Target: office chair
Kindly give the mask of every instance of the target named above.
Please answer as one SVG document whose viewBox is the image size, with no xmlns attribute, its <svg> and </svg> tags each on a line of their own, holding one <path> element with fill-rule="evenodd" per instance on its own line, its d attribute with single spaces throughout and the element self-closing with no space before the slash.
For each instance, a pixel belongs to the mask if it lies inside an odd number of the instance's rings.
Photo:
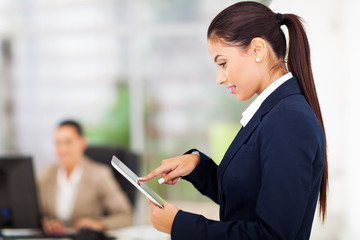
<svg viewBox="0 0 360 240">
<path fill-rule="evenodd" d="M 122 188 L 127 195 L 133 207 L 134 207 L 136 199 L 136 189 L 133 185 L 114 169 L 111 165 L 111 160 L 113 155 L 117 156 L 121 161 L 131 169 L 134 173 L 138 175 L 139 167 L 139 156 L 127 150 L 122 149 L 118 147 L 102 146 L 89 146 L 85 151 L 85 155 L 94 160 L 95 161 L 102 163 L 110 167 L 112 170 L 115 178 Z"/>
</svg>

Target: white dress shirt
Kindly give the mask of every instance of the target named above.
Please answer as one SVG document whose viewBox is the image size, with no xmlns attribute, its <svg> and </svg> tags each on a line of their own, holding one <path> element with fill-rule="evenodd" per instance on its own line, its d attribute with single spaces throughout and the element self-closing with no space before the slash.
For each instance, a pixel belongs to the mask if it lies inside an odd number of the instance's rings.
<svg viewBox="0 0 360 240">
<path fill-rule="evenodd" d="M 245 127 L 257 111 L 268 96 L 272 93 L 280 86 L 285 82 L 293 77 L 292 73 L 288 71 L 288 73 L 279 78 L 272 83 L 254 100 L 242 114 L 242 120 L 241 118 L 240 122 L 242 125 L 242 127 Z"/>
<path fill-rule="evenodd" d="M 69 178 L 67 178 L 67 172 L 65 168 L 61 167 L 58 168 L 57 177 L 57 185 L 55 205 L 55 209 L 57 218 L 62 221 L 65 222 L 69 221 L 72 215 L 73 210 L 77 194 L 78 186 L 82 176 L 83 168 L 82 163 L 73 170 Z"/>
</svg>

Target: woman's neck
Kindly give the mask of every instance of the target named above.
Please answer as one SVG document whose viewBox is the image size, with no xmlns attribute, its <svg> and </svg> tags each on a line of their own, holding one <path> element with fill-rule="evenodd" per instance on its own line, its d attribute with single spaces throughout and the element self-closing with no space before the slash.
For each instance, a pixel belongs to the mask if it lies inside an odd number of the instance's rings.
<svg viewBox="0 0 360 240">
<path fill-rule="evenodd" d="M 81 162 L 81 160 L 76 161 L 74 164 L 73 164 L 69 166 L 65 167 L 66 171 L 67 180 L 68 179 L 69 179 L 74 170 Z"/>
<path fill-rule="evenodd" d="M 261 88 L 258 92 L 257 90 L 257 95 L 259 95 L 269 86 L 278 79 L 287 73 L 287 71 L 285 67 L 284 67 L 275 72 L 271 73 L 269 73 L 267 77 L 264 78 L 263 83 L 261 86 Z"/>
</svg>

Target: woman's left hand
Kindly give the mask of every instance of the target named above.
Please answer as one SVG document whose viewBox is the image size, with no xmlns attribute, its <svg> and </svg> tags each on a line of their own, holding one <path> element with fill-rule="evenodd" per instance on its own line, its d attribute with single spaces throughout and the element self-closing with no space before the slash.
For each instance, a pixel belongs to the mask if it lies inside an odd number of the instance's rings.
<svg viewBox="0 0 360 240">
<path fill-rule="evenodd" d="M 180 209 L 175 206 L 167 202 L 165 202 L 163 208 L 160 208 L 151 201 L 148 198 L 148 202 L 150 209 L 151 213 L 151 217 L 150 219 L 153 224 L 153 227 L 159 231 L 165 233 L 170 234 L 171 232 L 172 225 L 176 215 Z"/>
</svg>

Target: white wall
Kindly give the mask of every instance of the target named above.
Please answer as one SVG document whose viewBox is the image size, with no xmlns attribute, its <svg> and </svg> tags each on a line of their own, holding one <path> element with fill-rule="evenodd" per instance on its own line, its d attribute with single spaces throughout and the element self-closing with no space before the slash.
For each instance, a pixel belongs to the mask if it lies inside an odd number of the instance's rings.
<svg viewBox="0 0 360 240">
<path fill-rule="evenodd" d="M 342 76 L 336 80 L 345 85 L 345 93 L 347 96 L 347 101 L 343 106 L 345 110 L 344 116 L 337 116 L 341 119 L 341 123 L 337 126 L 342 132 L 342 138 L 338 140 L 339 145 L 343 146 L 344 153 L 339 160 L 345 167 L 345 171 L 347 176 L 347 180 L 343 186 L 347 191 L 347 199 L 344 203 L 346 214 L 346 229 L 343 239 L 360 239 L 360 192 L 359 188 L 360 178 L 359 170 L 360 168 L 359 145 L 360 127 L 359 123 L 360 115 L 360 97 L 359 93 L 360 85 L 360 81 L 358 73 L 359 65 L 360 49 L 358 45 L 360 42 L 359 12 L 360 6 L 360 2 L 356 0 L 348 0 L 342 12 L 343 26 L 342 24 L 343 33 L 342 40 L 338 47 L 340 53 L 342 53 L 341 62 Z M 340 97 L 344 97 L 344 94 L 339 94 Z"/>
</svg>

